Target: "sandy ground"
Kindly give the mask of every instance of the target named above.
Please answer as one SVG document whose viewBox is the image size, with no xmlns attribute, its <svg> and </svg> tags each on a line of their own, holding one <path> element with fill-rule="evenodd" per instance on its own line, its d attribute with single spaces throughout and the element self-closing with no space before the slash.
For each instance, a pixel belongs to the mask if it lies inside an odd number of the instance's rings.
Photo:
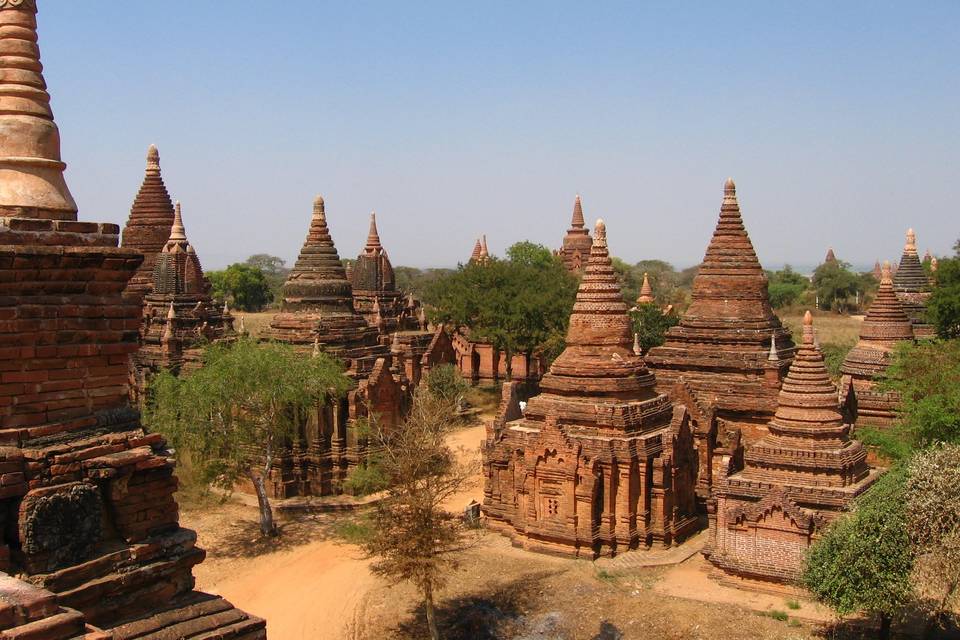
<svg viewBox="0 0 960 640">
<path fill-rule="evenodd" d="M 463 557 L 439 596 L 438 615 L 449 639 L 530 637 L 540 640 L 601 640 L 627 638 L 811 638 L 811 620 L 830 620 L 829 612 L 803 601 L 799 609 L 790 609 L 783 597 L 750 593 L 720 585 L 707 576 L 708 566 L 696 552 L 682 564 L 668 567 L 641 567 L 613 577 L 592 562 L 549 557 L 513 548 L 505 537 L 485 532 Z M 208 550 L 208 560 L 194 569 L 199 588 L 227 597 L 236 606 L 267 619 L 270 640 L 353 640 L 393 638 L 411 640 L 423 638 L 423 613 L 416 594 L 410 585 L 390 585 L 372 574 L 360 548 L 337 539 L 334 525 L 344 515 L 307 515 L 283 522 L 280 542 L 264 542 L 258 537 L 255 509 L 235 501 L 196 506 L 184 510 L 182 523 L 199 531 L 199 544 Z M 482 425 L 454 432 L 449 441 L 465 461 L 479 459 Z M 477 479 L 449 501 L 451 510 L 460 511 L 470 500 L 483 498 L 479 473 Z M 769 617 L 775 610 L 790 614 L 788 623 Z"/>
<path fill-rule="evenodd" d="M 236 542 L 256 544 L 255 512 L 235 502 L 216 506 L 219 518 L 204 509 L 184 513 L 185 526 L 197 527 L 200 537 L 199 544 L 208 550 L 209 559 L 195 569 L 199 589 L 223 596 L 238 606 L 268 619 L 270 640 L 343 639 L 357 637 L 363 627 L 364 600 L 370 590 L 382 583 L 368 571 L 369 562 L 357 547 L 332 539 L 313 540 L 299 546 L 253 557 L 256 549 L 247 554 L 229 555 L 222 552 L 223 548 Z M 479 460 L 479 446 L 484 434 L 483 424 L 459 430 L 448 441 L 464 462 Z M 450 511 L 460 512 L 472 500 L 482 501 L 482 482 L 479 475 L 448 501 Z M 294 537 L 288 544 L 295 544 L 305 535 L 297 525 L 316 524 L 321 527 L 334 517 L 327 516 L 289 525 L 284 531 L 284 538 Z M 295 532 L 290 535 L 287 529 L 295 526 Z M 231 540 L 221 539 L 224 532 Z"/>
</svg>

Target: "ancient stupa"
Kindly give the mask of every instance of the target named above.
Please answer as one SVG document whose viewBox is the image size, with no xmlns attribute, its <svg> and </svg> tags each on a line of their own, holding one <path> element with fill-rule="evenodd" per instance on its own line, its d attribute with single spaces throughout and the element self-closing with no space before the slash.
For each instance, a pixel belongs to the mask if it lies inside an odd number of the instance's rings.
<svg viewBox="0 0 960 640">
<path fill-rule="evenodd" d="M 850 438 L 850 425 L 845 423 L 839 406 L 837 389 L 829 377 L 821 351 L 815 344 L 812 314 L 808 311 L 804 318 L 802 343 L 796 353 L 778 396 L 778 407 L 764 437 L 745 448 L 743 470 L 719 479 L 714 485 L 715 510 L 710 515 L 709 542 L 704 552 L 712 563 L 730 576 L 751 581 L 762 587 L 775 583 L 790 585 L 799 575 L 806 549 L 839 514 L 879 476 L 866 463 L 867 451 L 861 443 Z"/>
<path fill-rule="evenodd" d="M 365 246 L 355 261 L 349 274 L 349 279 L 352 285 L 354 308 L 373 326 L 383 325 L 383 334 L 393 333 L 403 329 L 411 330 L 419 329 L 418 317 L 419 303 L 410 296 L 405 297 L 401 291 L 397 289 L 392 264 L 381 242 L 377 226 L 375 213 L 371 213 L 369 230 Z"/>
<path fill-rule="evenodd" d="M 162 177 L 158 150 L 153 144 L 148 149 L 145 176 L 131 208 L 130 214 L 123 232 L 121 246 L 139 251 L 144 257 L 144 261 L 127 286 L 127 290 L 143 295 L 150 292 L 153 286 L 153 269 L 157 256 L 161 251 L 169 238 L 175 215 L 174 207 Z"/>
<path fill-rule="evenodd" d="M 892 362 L 892 351 L 898 342 L 914 339 L 913 325 L 894 290 L 888 261 L 883 267 L 880 286 L 861 327 L 859 341 L 847 355 L 841 366 L 841 393 L 855 404 L 856 422 L 857 427 L 867 426 L 888 427 L 894 423 L 900 400 L 896 393 L 879 391 L 877 387 L 880 378 Z M 853 396 L 849 393 L 852 388 Z"/>
<path fill-rule="evenodd" d="M 175 373 L 200 366 L 204 347 L 210 343 L 234 338 L 233 319 L 226 304 L 222 306 L 215 304 L 210 294 L 211 286 L 205 276 L 198 255 L 187 238 L 182 216 L 181 205 L 177 201 L 173 225 L 168 232 L 169 236 L 161 251 L 153 258 L 154 266 L 150 291 L 143 297 L 143 323 L 141 329 L 141 347 L 133 357 L 135 377 L 138 395 L 144 392 L 149 375 L 165 368 Z"/>
<path fill-rule="evenodd" d="M 370 325 L 354 307 L 352 288 L 329 231 L 323 197 L 315 198 L 309 230 L 298 258 L 283 287 L 281 308 L 261 337 L 293 345 L 304 352 L 324 351 L 343 362 L 347 374 L 358 386 L 339 402 L 321 408 L 306 421 L 291 448 L 281 454 L 269 479 L 275 495 L 283 497 L 298 495 L 322 495 L 341 492 L 346 475 L 364 459 L 365 451 L 354 427 L 356 420 L 375 413 L 386 429 L 398 423 L 409 399 L 407 381 L 391 375 L 392 364 L 390 346 L 380 341 L 378 328 Z"/>
<path fill-rule="evenodd" d="M 724 195 L 717 225 L 693 285 L 691 304 L 677 325 L 667 331 L 665 344 L 650 350 L 645 359 L 657 375 L 659 390 L 670 393 L 681 379 L 701 404 L 713 407 L 717 416 L 730 426 L 740 427 L 748 441 L 756 440 L 766 432 L 766 425 L 774 415 L 781 379 L 788 369 L 796 349 L 789 334 L 773 311 L 768 298 L 767 280 L 743 223 L 733 180 L 728 178 L 724 187 Z M 701 461 L 711 459 L 717 433 L 705 434 L 697 447 L 706 452 Z M 706 478 L 710 477 L 709 469 L 702 466 L 699 472 Z"/>
<path fill-rule="evenodd" d="M 643 278 L 641 288 L 636 302 L 638 305 L 645 304 L 651 304 L 655 302 L 655 299 L 652 288 L 649 281 L 648 273 L 645 272 Z"/>
<path fill-rule="evenodd" d="M 912 228 L 906 231 L 906 241 L 899 265 L 893 278 L 893 288 L 904 309 L 913 324 L 914 335 L 918 338 L 932 338 L 936 334 L 933 326 L 926 321 L 926 303 L 931 294 L 931 284 L 919 258 L 916 246 L 916 236 Z"/>
<path fill-rule="evenodd" d="M 585 224 L 580 195 L 575 196 L 571 225 L 563 239 L 562 246 L 558 253 L 567 269 L 575 273 L 580 273 L 583 269 L 590 254 L 592 243 L 589 231 Z"/>
<path fill-rule="evenodd" d="M 206 554 L 196 546 L 196 533 L 179 527 L 174 464 L 161 434 L 146 433 L 128 399 L 128 357 L 137 349 L 141 310 L 139 298 L 124 294 L 124 288 L 143 260 L 136 250 L 118 247 L 119 225 L 77 221 L 77 209 L 64 181 L 58 133 L 51 111 L 37 45 L 36 0 L 0 0 L 0 279 L 5 283 L 7 343 L 17 346 L 0 351 L 0 439 L 0 463 L 4 467 L 0 507 L 6 518 L 0 554 L 0 597 L 4 614 L 0 623 L 3 637 L 54 640 L 93 638 L 129 639 L 171 637 L 188 628 L 192 637 L 228 637 L 247 640 L 266 639 L 265 622 L 237 610 L 221 598 L 193 591 L 192 569 Z"/>
<path fill-rule="evenodd" d="M 674 407 L 668 397 L 655 391 L 655 380 L 641 357 L 634 354 L 630 320 L 608 252 L 604 222 L 598 220 L 588 262 L 576 298 L 564 349 L 540 383 L 540 394 L 530 399 L 522 416 L 517 406 L 513 383 L 504 384 L 504 401 L 497 421 L 488 427 L 483 452 L 485 479 L 483 508 L 489 527 L 510 535 L 516 543 L 531 549 L 594 557 L 654 543 L 670 544 L 683 538 L 696 527 L 694 486 L 696 462 L 689 418 L 683 407 Z"/>
</svg>

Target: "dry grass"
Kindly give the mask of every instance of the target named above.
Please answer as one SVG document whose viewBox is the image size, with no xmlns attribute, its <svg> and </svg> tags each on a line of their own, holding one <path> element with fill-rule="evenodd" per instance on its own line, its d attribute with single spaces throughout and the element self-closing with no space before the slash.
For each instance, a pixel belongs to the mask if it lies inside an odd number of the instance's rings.
<svg viewBox="0 0 960 640">
<path fill-rule="evenodd" d="M 267 312 L 252 313 L 237 311 L 233 312 L 238 321 L 235 326 L 239 326 L 239 319 L 242 315 L 245 328 L 253 337 L 259 337 L 260 333 L 269 326 L 271 320 L 276 313 L 275 309 Z"/>
<path fill-rule="evenodd" d="M 863 316 L 848 316 L 825 311 L 814 311 L 814 326 L 822 345 L 852 345 L 857 341 Z M 799 341 L 802 331 L 802 320 L 805 310 L 788 310 L 780 314 L 781 321 L 792 331 L 795 341 Z"/>
</svg>

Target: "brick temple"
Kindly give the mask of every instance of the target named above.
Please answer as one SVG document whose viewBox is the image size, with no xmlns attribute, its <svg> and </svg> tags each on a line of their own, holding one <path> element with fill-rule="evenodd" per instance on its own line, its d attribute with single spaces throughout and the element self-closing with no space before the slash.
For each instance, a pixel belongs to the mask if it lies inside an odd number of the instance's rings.
<svg viewBox="0 0 960 640">
<path fill-rule="evenodd" d="M 451 337 L 441 326 L 431 330 L 427 321 L 424 308 L 412 293 L 406 295 L 397 288 L 392 265 L 386 251 L 381 242 L 376 222 L 376 215 L 372 212 L 366 244 L 348 272 L 348 278 L 351 284 L 354 308 L 369 324 L 377 329 L 380 341 L 389 340 L 394 370 L 403 374 L 414 388 L 435 365 L 455 363 L 456 357 Z"/>
<path fill-rule="evenodd" d="M 299 495 L 326 495 L 340 492 L 349 471 L 361 463 L 365 455 L 364 446 L 354 427 L 356 420 L 374 414 L 386 428 L 399 424 L 409 398 L 409 382 L 395 367 L 387 340 L 355 310 L 352 287 L 328 229 L 324 200 L 318 196 L 315 201 L 307 237 L 296 262 L 283 286 L 281 309 L 260 337 L 293 345 L 303 351 L 321 350 L 341 360 L 346 365 L 346 373 L 357 385 L 344 399 L 319 406 L 304 425 L 289 450 L 279 457 L 270 478 L 274 496 L 284 498 Z"/>
<path fill-rule="evenodd" d="M 159 152 L 155 144 L 148 147 L 145 176 L 132 205 L 130 213 L 122 234 L 121 246 L 139 251 L 144 257 L 143 262 L 127 286 L 127 290 L 143 295 L 153 290 L 153 270 L 156 259 L 169 238 L 175 215 L 174 206 L 162 177 Z"/>
<path fill-rule="evenodd" d="M 173 459 L 160 435 L 146 433 L 128 398 L 128 358 L 137 348 L 141 314 L 139 295 L 123 291 L 144 260 L 138 250 L 118 247 L 120 231 L 118 225 L 78 221 L 77 207 L 64 180 L 58 129 L 52 115 L 37 44 L 35 0 L 0 0 L 0 281 L 4 282 L 0 305 L 0 451 L 3 538 L 0 547 L 0 629 L 3 637 L 42 640 L 76 638 L 153 639 L 177 637 L 216 637 L 249 640 L 266 638 L 265 622 L 237 610 L 221 598 L 193 591 L 192 569 L 206 554 L 196 546 L 196 533 L 179 527 Z"/>
<path fill-rule="evenodd" d="M 926 320 L 926 304 L 932 292 L 931 282 L 919 258 L 916 246 L 916 238 L 913 228 L 907 230 L 905 246 L 897 269 L 893 279 L 893 288 L 905 311 L 910 318 L 913 325 L 913 331 L 916 338 L 931 338 L 935 336 L 934 327 Z"/>
<path fill-rule="evenodd" d="M 655 392 L 655 380 L 640 357 L 634 354 L 630 320 L 608 252 L 604 223 L 597 221 L 590 255 L 576 298 L 564 349 L 541 381 L 541 393 L 531 398 L 521 414 L 515 384 L 504 384 L 504 398 L 497 419 L 488 426 L 482 453 L 485 479 L 483 509 L 489 528 L 507 533 L 517 545 L 536 550 L 590 557 L 610 555 L 653 543 L 669 545 L 680 541 L 696 528 L 694 485 L 697 467 L 690 416 L 683 406 L 674 406 L 666 395 Z"/>
<path fill-rule="evenodd" d="M 746 586 L 765 588 L 791 585 L 799 576 L 805 552 L 831 522 L 877 479 L 878 471 L 867 466 L 867 452 L 863 444 L 850 438 L 850 425 L 841 413 L 837 390 L 826 369 L 822 353 L 814 341 L 813 319 L 808 310 L 804 318 L 802 343 L 796 353 L 778 396 L 778 405 L 766 435 L 746 447 L 743 453 L 743 469 L 716 479 L 709 515 L 709 541 L 703 553 L 726 577 Z"/>
<path fill-rule="evenodd" d="M 892 351 L 899 342 L 914 339 L 913 331 L 916 326 L 911 321 L 894 289 L 889 263 L 885 263 L 882 270 L 881 283 L 861 326 L 859 340 L 846 356 L 841 366 L 841 392 L 854 416 L 857 426 L 889 427 L 896 421 L 900 398 L 896 392 L 879 390 L 877 386 L 880 378 L 892 362 Z"/>
<path fill-rule="evenodd" d="M 145 259 L 127 286 L 127 291 L 143 297 L 143 321 L 141 327 L 141 347 L 131 359 L 132 395 L 137 400 L 143 397 L 150 375 L 164 369 L 179 373 L 184 366 L 188 370 L 201 362 L 203 348 L 209 343 L 234 338 L 233 319 L 227 308 L 214 305 L 210 292 L 211 287 L 204 274 L 198 255 L 186 235 L 180 204 L 173 205 L 162 177 L 158 149 L 154 144 L 148 148 L 145 176 L 133 203 L 122 237 L 121 246 L 137 250 Z"/>
<path fill-rule="evenodd" d="M 667 331 L 664 344 L 649 351 L 645 358 L 657 377 L 659 391 L 675 394 L 679 388 L 696 398 L 696 403 L 686 400 L 689 406 L 703 407 L 703 420 L 697 420 L 695 436 L 699 460 L 698 495 L 702 503 L 709 494 L 713 473 L 711 466 L 718 440 L 722 435 L 718 420 L 722 421 L 724 429 L 739 427 L 748 443 L 766 434 L 766 425 L 775 414 L 781 381 L 789 367 L 796 349 L 789 332 L 774 313 L 768 298 L 767 280 L 743 223 L 733 180 L 728 178 L 724 187 L 724 195 L 718 222 L 693 285 L 691 303 L 678 324 Z"/>
<path fill-rule="evenodd" d="M 573 273 L 581 273 L 590 255 L 592 240 L 588 229 L 585 224 L 580 195 L 576 194 L 574 204 L 571 225 L 564 236 L 561 247 L 557 253 L 561 258 L 566 268 Z"/>
<path fill-rule="evenodd" d="M 405 296 L 396 286 L 392 264 L 381 242 L 376 222 L 376 214 L 371 212 L 369 231 L 365 246 L 351 267 L 349 275 L 352 291 L 354 308 L 362 315 L 371 326 L 378 327 L 382 334 L 394 333 L 399 330 L 417 330 L 421 329 L 419 320 L 420 305 L 413 296 Z"/>
</svg>

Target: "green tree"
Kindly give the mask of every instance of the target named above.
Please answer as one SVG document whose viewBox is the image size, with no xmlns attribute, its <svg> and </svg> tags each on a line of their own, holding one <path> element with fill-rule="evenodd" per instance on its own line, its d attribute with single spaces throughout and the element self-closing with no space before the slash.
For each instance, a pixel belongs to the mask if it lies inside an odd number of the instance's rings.
<svg viewBox="0 0 960 640">
<path fill-rule="evenodd" d="M 238 263 L 229 266 L 226 270 L 209 272 L 207 275 L 212 285 L 214 297 L 230 302 L 234 308 L 245 311 L 254 312 L 259 311 L 273 300 L 269 282 L 260 268 Z"/>
<path fill-rule="evenodd" d="M 248 478 L 256 490 L 260 511 L 260 526 L 262 535 L 275 535 L 276 530 L 265 484 L 278 451 L 292 439 L 309 412 L 332 397 L 342 396 L 351 385 L 339 362 L 322 353 L 313 357 L 298 353 L 292 347 L 275 343 L 258 343 L 248 337 L 231 344 L 214 344 L 205 349 L 203 366 L 196 371 L 176 377 L 167 372 L 154 376 L 149 387 L 143 421 L 148 427 L 163 434 L 176 449 L 186 452 L 204 483 L 231 490 L 241 478 Z"/>
<path fill-rule="evenodd" d="M 879 444 L 887 456 L 897 460 L 907 458 L 915 451 L 941 443 L 960 443 L 960 340 L 904 342 L 895 348 L 891 365 L 887 369 L 880 388 L 900 393 L 901 403 L 897 422 L 890 430 L 864 430 L 864 440 L 872 444 Z"/>
<path fill-rule="evenodd" d="M 801 296 L 810 285 L 810 281 L 802 275 L 794 271 L 790 265 L 785 265 L 782 270 L 768 273 L 768 292 L 771 304 L 774 308 L 779 309 L 790 306 L 798 302 Z"/>
<path fill-rule="evenodd" d="M 856 273 L 850 270 L 849 264 L 841 261 L 831 261 L 820 265 L 813 274 L 812 283 L 819 301 L 819 308 L 837 311 L 842 313 L 854 305 L 857 297 L 863 298 L 864 290 L 863 283 Z"/>
<path fill-rule="evenodd" d="M 424 378 L 423 383 L 430 394 L 439 401 L 447 404 L 450 412 L 455 412 L 462 399 L 469 390 L 469 386 L 456 366 L 449 364 L 442 364 L 431 369 Z"/>
<path fill-rule="evenodd" d="M 645 355 L 649 349 L 664 344 L 666 332 L 678 323 L 680 318 L 674 313 L 665 313 L 654 303 L 640 304 L 630 310 L 633 331 L 638 335 L 641 348 Z"/>
<path fill-rule="evenodd" d="M 955 258 L 945 258 L 938 261 L 938 268 L 934 275 L 935 286 L 927 303 L 928 319 L 936 328 L 937 333 L 941 338 L 948 339 L 960 338 L 960 257 Z"/>
<path fill-rule="evenodd" d="M 802 573 L 801 582 L 816 598 L 843 616 L 861 612 L 880 616 L 880 638 L 889 638 L 891 623 L 913 600 L 911 577 L 913 566 L 913 551 L 908 533 L 905 511 L 906 493 L 906 473 L 900 468 L 888 472 L 857 502 L 853 512 L 842 517 L 830 526 L 822 538 L 816 541 L 808 551 Z"/>
<path fill-rule="evenodd" d="M 618 278 L 623 298 L 628 305 L 633 305 L 638 298 L 643 276 L 642 272 L 638 273 L 633 267 L 621 259 L 616 257 L 611 257 L 611 261 L 615 272 Z"/>
<path fill-rule="evenodd" d="M 914 571 L 914 583 L 920 591 L 922 605 L 931 615 L 926 636 L 931 637 L 943 625 L 949 612 L 960 604 L 958 589 L 960 582 L 960 446 L 952 444 L 921 451 L 910 461 L 907 488 L 906 520 L 909 533 L 916 552 Z"/>
<path fill-rule="evenodd" d="M 565 270 L 560 260 L 544 247 L 521 243 L 508 249 L 506 261 L 492 258 L 485 264 L 471 263 L 460 265 L 456 271 L 437 278 L 426 289 L 424 299 L 428 303 L 431 320 L 469 329 L 474 339 L 490 342 L 494 347 L 506 353 L 509 378 L 512 355 L 543 350 L 555 344 L 565 332 L 577 290 L 577 280 Z M 513 248 L 517 247 L 516 260 L 510 258 Z"/>
<path fill-rule="evenodd" d="M 461 490 L 473 477 L 476 465 L 463 465 L 446 443 L 447 436 L 458 423 L 447 402 L 424 392 L 422 386 L 416 394 L 411 412 L 401 428 L 388 431 L 377 428 L 371 441 L 379 452 L 379 467 L 387 480 L 387 497 L 377 504 L 373 530 L 364 544 L 365 549 L 375 560 L 371 566 L 373 572 L 395 582 L 410 581 L 419 591 L 424 603 L 429 634 L 432 640 L 440 639 L 435 613 L 435 593 L 445 582 L 458 553 L 470 546 L 469 532 L 462 520 L 445 509 L 444 504 Z"/>
<path fill-rule="evenodd" d="M 285 265 L 285 261 L 278 257 L 267 254 L 256 254 L 247 258 L 245 264 L 255 268 L 259 268 L 264 275 L 271 293 L 271 301 L 281 299 L 282 295 L 282 287 L 290 271 Z"/>
</svg>

